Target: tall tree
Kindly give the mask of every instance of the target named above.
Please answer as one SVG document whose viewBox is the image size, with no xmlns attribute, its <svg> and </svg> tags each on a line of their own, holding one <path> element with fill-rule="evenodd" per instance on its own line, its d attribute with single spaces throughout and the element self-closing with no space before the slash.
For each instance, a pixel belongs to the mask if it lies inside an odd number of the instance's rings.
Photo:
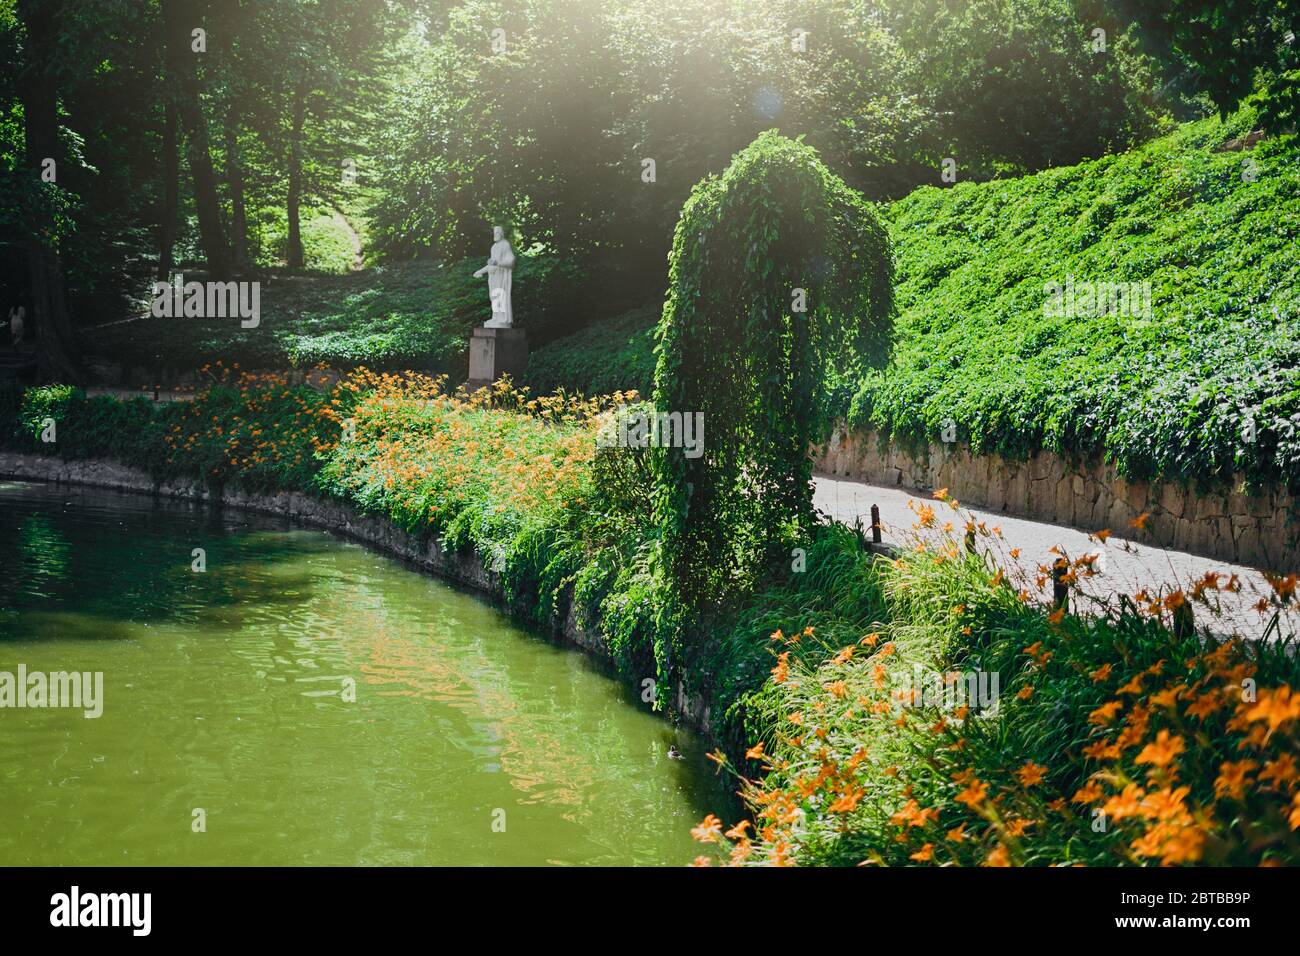
<svg viewBox="0 0 1300 956">
<path fill-rule="evenodd" d="M 173 252 L 179 212 L 179 191 L 178 118 L 174 100 L 169 94 L 165 94 L 163 138 L 163 206 L 159 227 L 160 249 L 157 278 L 163 280 L 169 279 L 173 266 Z"/>
<path fill-rule="evenodd" d="M 79 351 L 67 305 L 64 272 L 55 229 L 52 190 L 57 190 L 58 169 L 65 158 L 58 136 L 58 46 L 65 9 L 64 0 L 18 0 L 17 11 L 26 31 L 25 58 L 19 84 L 24 115 L 26 168 L 35 181 L 39 179 L 48 159 L 54 162 L 56 184 L 45 184 L 31 205 L 32 223 L 27 245 L 32 313 L 43 378 L 75 382 L 81 379 Z"/>
<path fill-rule="evenodd" d="M 173 98 L 185 136 L 187 160 L 190 168 L 201 243 L 210 275 L 222 279 L 229 278 L 233 271 L 230 251 L 222 225 L 216 175 L 211 156 L 207 123 L 203 111 L 201 95 L 203 86 L 196 58 L 202 54 L 193 49 L 193 30 L 206 29 L 203 5 L 195 0 L 162 0 L 169 93 Z"/>
</svg>

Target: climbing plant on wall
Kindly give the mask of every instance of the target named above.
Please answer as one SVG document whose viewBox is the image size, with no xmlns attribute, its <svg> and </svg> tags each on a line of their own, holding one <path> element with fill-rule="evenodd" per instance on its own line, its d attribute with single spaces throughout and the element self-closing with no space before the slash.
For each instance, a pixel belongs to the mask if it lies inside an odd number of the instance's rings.
<svg viewBox="0 0 1300 956">
<path fill-rule="evenodd" d="M 670 289 L 657 332 L 654 404 L 660 413 L 703 413 L 702 454 L 688 455 L 683 448 L 658 448 L 653 454 L 662 567 L 687 607 L 730 589 L 745 586 L 812 521 L 810 445 L 828 425 L 827 396 L 830 376 L 884 360 L 888 352 L 892 310 L 892 262 L 887 235 L 869 204 L 825 167 L 812 147 L 771 130 L 734 156 L 726 171 L 698 182 L 683 208 L 670 254 Z"/>
</svg>

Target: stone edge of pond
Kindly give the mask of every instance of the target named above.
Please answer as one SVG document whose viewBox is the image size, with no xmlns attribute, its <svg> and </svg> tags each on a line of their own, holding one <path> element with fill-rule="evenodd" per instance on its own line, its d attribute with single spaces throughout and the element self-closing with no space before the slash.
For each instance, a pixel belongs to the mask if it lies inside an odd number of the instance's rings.
<svg viewBox="0 0 1300 956">
<path fill-rule="evenodd" d="M 216 487 L 200 481 L 159 481 L 143 471 L 104 459 L 62 459 L 30 454 L 0 451 L 0 479 L 29 480 L 188 500 L 298 520 L 360 542 L 401 559 L 439 577 L 466 586 L 504 605 L 506 598 L 499 576 L 488 570 L 475 552 L 450 552 L 433 539 L 426 542 L 380 517 L 363 515 L 346 503 L 318 498 L 299 492 L 256 493 L 233 486 Z M 608 662 L 609 656 L 599 635 L 578 620 L 570 591 L 562 602 L 565 612 L 551 616 L 550 634 Z M 700 701 L 687 699 L 678 687 L 677 695 L 685 721 L 709 737 L 712 733 L 709 708 Z"/>
</svg>

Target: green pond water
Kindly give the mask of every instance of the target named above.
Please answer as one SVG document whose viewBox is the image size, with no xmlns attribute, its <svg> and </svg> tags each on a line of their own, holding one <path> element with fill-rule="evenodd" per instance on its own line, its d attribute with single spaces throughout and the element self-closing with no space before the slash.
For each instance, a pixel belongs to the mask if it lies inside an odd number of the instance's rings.
<svg viewBox="0 0 1300 956">
<path fill-rule="evenodd" d="M 128 495 L 0 480 L 0 673 L 103 672 L 102 716 L 88 719 L 81 710 L 0 707 L 0 865 L 546 865 L 685 864 L 699 852 L 688 829 L 727 803 L 697 741 L 670 726 L 583 655 L 521 630 L 491 605 L 356 544 L 280 520 Z M 191 570 L 194 548 L 206 551 L 206 572 Z M 204 810 L 205 832 L 195 832 L 197 809 Z M 667 759 L 674 742 L 687 758 Z"/>
</svg>

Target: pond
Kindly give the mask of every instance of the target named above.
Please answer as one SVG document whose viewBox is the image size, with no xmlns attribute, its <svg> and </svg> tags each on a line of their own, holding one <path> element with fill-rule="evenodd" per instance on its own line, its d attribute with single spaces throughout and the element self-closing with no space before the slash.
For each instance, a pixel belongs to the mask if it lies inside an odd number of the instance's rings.
<svg viewBox="0 0 1300 956">
<path fill-rule="evenodd" d="M 674 729 L 584 655 L 522 630 L 486 602 L 351 542 L 280 519 L 117 493 L 0 480 L 0 671 L 15 688 L 21 666 L 28 684 L 60 671 L 102 675 L 101 715 L 70 707 L 0 705 L 0 865 L 682 865 L 699 853 L 689 828 L 726 801 L 698 740 Z M 667 758 L 673 743 L 686 757 Z"/>
</svg>

